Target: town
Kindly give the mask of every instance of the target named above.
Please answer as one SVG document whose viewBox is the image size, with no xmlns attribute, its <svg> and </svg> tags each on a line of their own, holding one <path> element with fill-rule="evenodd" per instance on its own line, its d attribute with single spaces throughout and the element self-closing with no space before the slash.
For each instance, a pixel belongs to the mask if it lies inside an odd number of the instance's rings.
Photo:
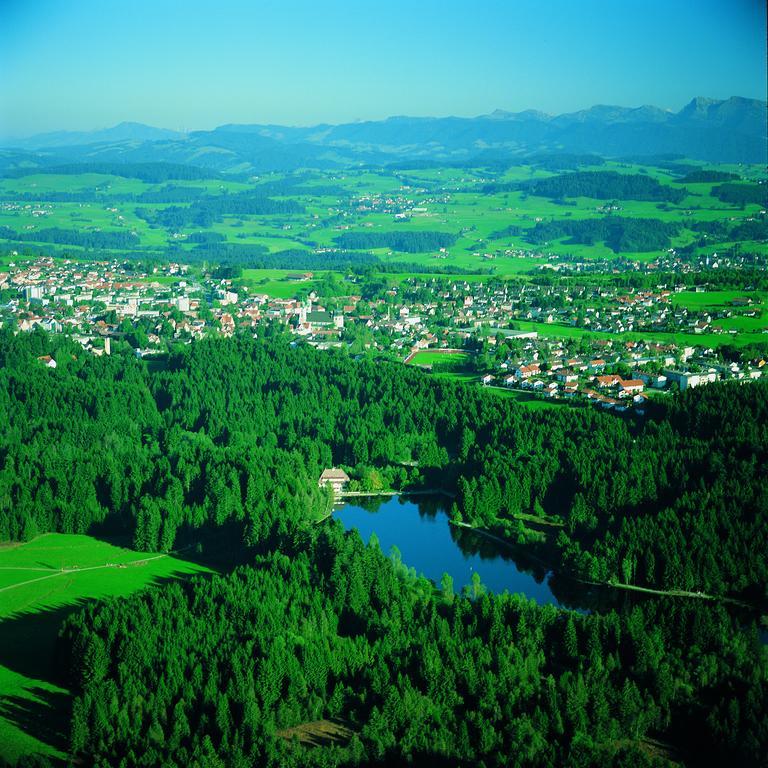
<svg viewBox="0 0 768 768">
<path fill-rule="evenodd" d="M 356 355 L 372 355 L 423 367 L 429 371 L 520 394 L 527 401 L 593 403 L 602 408 L 643 413 L 647 399 L 724 379 L 753 380 L 765 375 L 765 360 L 759 355 L 742 354 L 732 343 L 740 323 L 758 321 L 762 313 L 759 291 L 736 292 L 715 310 L 706 301 L 687 303 L 679 297 L 707 298 L 706 288 L 664 284 L 651 289 L 619 288 L 598 282 L 506 281 L 491 278 L 474 281 L 447 276 L 411 277 L 398 282 L 351 275 L 333 284 L 332 296 L 317 293 L 312 273 L 287 274 L 284 279 L 293 297 L 278 299 L 241 280 L 175 263 L 144 269 L 135 262 L 64 260 L 41 257 L 10 262 L 8 272 L 0 273 L 0 316 L 19 330 L 70 334 L 89 354 L 110 354 L 115 343 L 128 344 L 137 356 L 152 358 L 167 351 L 170 345 L 212 335 L 259 334 L 276 330 L 285 334 L 287 343 L 304 343 L 321 349 L 344 348 Z M 41 361 L 53 367 L 55 359 Z"/>
</svg>

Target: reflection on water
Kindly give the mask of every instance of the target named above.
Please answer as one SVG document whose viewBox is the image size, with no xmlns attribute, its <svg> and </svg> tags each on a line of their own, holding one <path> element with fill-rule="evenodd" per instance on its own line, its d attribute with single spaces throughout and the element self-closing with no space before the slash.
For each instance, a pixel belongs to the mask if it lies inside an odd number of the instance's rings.
<svg viewBox="0 0 768 768">
<path fill-rule="evenodd" d="M 560 601 L 550 587 L 547 570 L 518 552 L 471 530 L 459 528 L 449 524 L 446 501 L 438 498 L 417 497 L 361 498 L 353 504 L 347 504 L 334 511 L 334 516 L 340 519 L 346 528 L 357 528 L 366 542 L 374 532 L 385 554 L 394 546 L 400 551 L 403 563 L 438 583 L 445 572 L 453 578 L 456 591 L 471 584 L 473 573 L 477 573 L 487 589 L 494 592 L 522 593 L 540 603 L 559 605 Z"/>
<path fill-rule="evenodd" d="M 447 513 L 448 505 L 443 498 L 415 496 L 395 497 L 362 497 L 335 510 L 333 515 L 340 519 L 347 529 L 357 528 L 366 542 L 374 532 L 385 554 L 395 547 L 400 551 L 403 563 L 439 584 L 443 574 L 447 573 L 454 579 L 454 588 L 457 592 L 471 583 L 473 573 L 477 573 L 485 587 L 492 592 L 520 593 L 542 604 L 550 604 L 583 612 L 629 611 L 636 604 L 648 601 L 663 603 L 682 599 L 588 584 L 548 571 L 539 561 L 531 558 L 522 547 L 508 546 L 472 530 L 450 525 Z M 753 611 L 727 606 L 730 613 L 738 618 L 744 627 L 756 626 L 756 617 Z M 768 625 L 758 629 L 758 636 L 763 644 L 768 643 Z"/>
</svg>

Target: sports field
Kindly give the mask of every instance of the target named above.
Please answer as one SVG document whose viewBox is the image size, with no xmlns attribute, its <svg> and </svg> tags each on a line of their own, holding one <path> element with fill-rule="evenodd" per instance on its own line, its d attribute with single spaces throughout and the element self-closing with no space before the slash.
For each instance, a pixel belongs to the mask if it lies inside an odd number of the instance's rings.
<svg viewBox="0 0 768 768">
<path fill-rule="evenodd" d="M 465 366 L 470 360 L 470 354 L 462 351 L 437 350 L 423 350 L 415 353 L 409 362 L 414 365 L 430 365 L 436 368 L 444 366 L 461 367 Z"/>
</svg>

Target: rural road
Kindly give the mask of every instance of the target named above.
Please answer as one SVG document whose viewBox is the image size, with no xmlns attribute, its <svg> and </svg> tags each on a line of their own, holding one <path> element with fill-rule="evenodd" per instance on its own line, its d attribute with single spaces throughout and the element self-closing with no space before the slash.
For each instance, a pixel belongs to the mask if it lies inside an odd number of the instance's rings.
<svg viewBox="0 0 768 768">
<path fill-rule="evenodd" d="M 124 563 L 111 563 L 103 565 L 78 568 L 65 568 L 58 570 L 42 568 L 22 567 L 14 567 L 10 566 L 2 567 L 2 570 L 48 571 L 52 571 L 48 575 L 39 577 L 15 584 L 0 588 L 0 593 L 41 581 L 64 575 L 69 575 L 110 568 L 117 568 L 135 565 L 142 564 L 168 556 L 173 553 L 163 553 L 154 556 Z"/>
</svg>

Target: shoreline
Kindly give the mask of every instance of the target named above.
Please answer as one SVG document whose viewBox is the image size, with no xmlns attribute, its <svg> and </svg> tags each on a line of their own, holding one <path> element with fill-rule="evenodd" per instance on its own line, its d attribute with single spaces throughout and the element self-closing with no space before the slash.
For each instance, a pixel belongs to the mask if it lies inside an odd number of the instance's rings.
<svg viewBox="0 0 768 768">
<path fill-rule="evenodd" d="M 426 489 L 404 490 L 361 491 L 342 491 L 336 498 L 334 502 L 348 498 L 371 497 L 429 495 L 440 495 L 451 499 L 455 499 L 455 494 L 443 489 L 436 489 L 428 488 Z"/>
<path fill-rule="evenodd" d="M 631 591 L 663 597 L 679 597 L 731 604 L 748 610 L 755 611 L 762 614 L 762 609 L 758 606 L 731 597 L 713 595 L 699 591 L 691 591 L 676 589 L 664 590 L 612 581 L 600 582 L 595 582 L 582 579 L 567 573 L 555 571 L 552 565 L 541 558 L 528 552 L 524 552 L 525 556 L 530 557 L 559 577 L 586 585 Z M 511 549 L 520 549 L 524 546 L 509 542 L 485 529 L 476 527 L 464 522 L 449 520 L 450 524 L 473 531 L 504 545 Z"/>
</svg>

